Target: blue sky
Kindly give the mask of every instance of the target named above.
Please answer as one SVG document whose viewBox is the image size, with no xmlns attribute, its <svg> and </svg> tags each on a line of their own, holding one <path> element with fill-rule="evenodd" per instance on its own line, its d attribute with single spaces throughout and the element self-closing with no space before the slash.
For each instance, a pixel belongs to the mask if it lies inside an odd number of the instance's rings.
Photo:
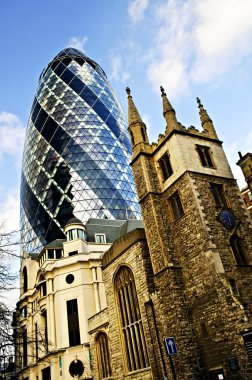
<svg viewBox="0 0 252 380">
<path fill-rule="evenodd" d="M 126 85 L 131 88 L 134 100 L 147 126 L 150 140 L 155 141 L 160 133 L 164 132 L 165 124 L 162 114 L 159 86 L 163 86 L 177 113 L 178 120 L 185 126 L 200 126 L 195 96 L 199 96 L 212 119 L 219 136 L 224 142 L 224 147 L 230 160 L 231 166 L 240 186 L 245 186 L 240 170 L 235 164 L 238 159 L 238 149 L 244 154 L 251 149 L 252 141 L 252 4 L 251 0 L 122 0 L 118 1 L 108 0 L 73 0 L 35 1 L 1 0 L 0 5 L 1 22 L 0 28 L 1 63 L 0 80 L 0 202 L 2 219 L 6 220 L 6 228 L 10 230 L 17 229 L 19 222 L 19 186 L 23 143 L 27 121 L 41 71 L 60 50 L 68 46 L 78 47 L 100 64 L 105 71 L 125 110 L 127 113 Z"/>
</svg>

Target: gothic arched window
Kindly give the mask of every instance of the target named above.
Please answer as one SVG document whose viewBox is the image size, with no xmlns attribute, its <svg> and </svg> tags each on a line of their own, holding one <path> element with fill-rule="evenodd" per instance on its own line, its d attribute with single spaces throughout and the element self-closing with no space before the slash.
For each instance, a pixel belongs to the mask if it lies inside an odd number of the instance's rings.
<svg viewBox="0 0 252 380">
<path fill-rule="evenodd" d="M 24 293 L 27 292 L 28 288 L 28 282 L 27 269 L 25 266 L 23 269 L 23 289 Z"/>
<path fill-rule="evenodd" d="M 120 268 L 115 278 L 115 289 L 120 318 L 120 323 L 122 332 L 123 346 L 126 358 L 127 368 L 129 372 L 148 367 L 149 365 L 142 323 L 139 306 L 133 274 L 131 270 L 125 266 Z"/>
<path fill-rule="evenodd" d="M 238 235 L 235 234 L 230 237 L 230 245 L 232 249 L 236 262 L 239 265 L 247 265 L 248 263 L 248 261 L 246 255 L 241 239 Z"/>
<path fill-rule="evenodd" d="M 107 335 L 103 332 L 101 332 L 97 335 L 96 342 L 97 357 L 98 365 L 99 379 L 103 379 L 111 376 L 112 374 L 109 351 L 108 343 L 108 339 Z"/>
</svg>

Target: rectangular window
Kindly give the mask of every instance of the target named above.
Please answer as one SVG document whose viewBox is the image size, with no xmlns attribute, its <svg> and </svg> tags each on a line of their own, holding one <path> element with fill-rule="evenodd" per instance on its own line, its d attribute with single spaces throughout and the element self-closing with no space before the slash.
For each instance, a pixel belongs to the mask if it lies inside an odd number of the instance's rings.
<svg viewBox="0 0 252 380">
<path fill-rule="evenodd" d="M 77 234 L 78 238 L 82 238 L 85 239 L 85 234 L 83 230 L 79 229 L 77 229 Z"/>
<path fill-rule="evenodd" d="M 22 336 L 23 352 L 23 367 L 26 367 L 27 365 L 27 331 L 26 329 L 22 331 Z"/>
<path fill-rule="evenodd" d="M 68 324 L 69 342 L 69 346 L 73 346 L 81 344 L 80 343 L 80 334 L 79 327 L 78 312 L 78 308 L 77 299 L 75 299 L 67 301 L 67 310 Z"/>
<path fill-rule="evenodd" d="M 48 367 L 42 370 L 42 380 L 51 380 L 51 378 L 50 367 Z"/>
<path fill-rule="evenodd" d="M 48 350 L 48 335 L 47 318 L 47 311 L 45 310 L 41 315 L 42 319 L 41 322 L 42 322 L 41 326 L 42 325 L 43 336 L 44 340 L 43 338 L 43 343 L 44 349 L 47 354 Z"/>
<path fill-rule="evenodd" d="M 36 322 L 35 324 L 35 350 L 36 360 L 38 360 L 38 327 Z"/>
<path fill-rule="evenodd" d="M 56 259 L 60 259 L 62 256 L 62 250 L 60 249 L 56 249 L 55 251 L 56 255 Z"/>
<path fill-rule="evenodd" d="M 196 145 L 197 153 L 198 151 L 199 156 L 202 166 L 212 168 L 214 168 L 214 165 L 212 157 L 210 150 L 210 148 L 206 146 Z"/>
<path fill-rule="evenodd" d="M 77 255 L 78 253 L 78 251 L 72 251 L 67 254 L 70 256 Z"/>
<path fill-rule="evenodd" d="M 52 250 L 48 250 L 47 253 L 48 260 L 49 259 L 54 259 L 54 250 L 50 249 Z"/>
<path fill-rule="evenodd" d="M 182 205 L 178 191 L 176 191 L 169 199 L 169 201 L 172 211 L 174 219 L 175 220 L 179 219 L 180 217 L 184 215 L 184 213 Z"/>
<path fill-rule="evenodd" d="M 162 171 L 163 179 L 164 181 L 170 177 L 173 173 L 173 172 L 170 161 L 170 157 L 167 152 L 162 158 L 158 161 Z"/>
<path fill-rule="evenodd" d="M 217 207 L 228 207 L 227 204 L 224 193 L 223 185 L 222 184 L 210 183 L 210 189 L 212 193 L 215 203 Z"/>
<path fill-rule="evenodd" d="M 27 306 L 25 306 L 20 309 L 20 313 L 23 318 L 26 318 L 27 316 Z"/>
<path fill-rule="evenodd" d="M 69 241 L 74 240 L 74 230 L 69 230 L 68 233 L 68 237 Z"/>
<path fill-rule="evenodd" d="M 106 243 L 106 235 L 104 234 L 95 234 L 95 242 L 98 243 Z"/>
<path fill-rule="evenodd" d="M 234 295 L 239 296 L 239 292 L 237 287 L 236 284 L 235 280 L 233 279 L 228 279 L 232 292 Z"/>
</svg>

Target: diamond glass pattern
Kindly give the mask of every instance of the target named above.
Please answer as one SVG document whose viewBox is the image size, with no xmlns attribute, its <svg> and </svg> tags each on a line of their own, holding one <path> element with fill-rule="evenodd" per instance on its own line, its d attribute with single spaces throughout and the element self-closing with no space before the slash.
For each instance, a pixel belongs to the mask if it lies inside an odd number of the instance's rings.
<svg viewBox="0 0 252 380">
<path fill-rule="evenodd" d="M 125 118 L 121 107 L 107 80 L 106 75 L 98 64 L 76 49 L 69 48 L 61 51 L 41 74 L 38 87 L 33 104 L 27 128 L 23 158 L 21 190 L 21 236 L 23 247 L 28 253 L 39 252 L 42 246 L 57 238 L 64 238 L 63 228 L 69 219 L 74 216 L 85 222 L 90 218 L 127 219 L 140 219 L 141 217 L 131 170 L 129 164 L 131 153 L 131 146 L 127 135 Z"/>
</svg>

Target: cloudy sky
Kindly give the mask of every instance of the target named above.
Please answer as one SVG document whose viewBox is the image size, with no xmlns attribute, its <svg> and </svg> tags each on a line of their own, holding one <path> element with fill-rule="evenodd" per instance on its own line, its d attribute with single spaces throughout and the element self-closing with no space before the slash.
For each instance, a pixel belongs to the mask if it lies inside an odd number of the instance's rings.
<svg viewBox="0 0 252 380">
<path fill-rule="evenodd" d="M 66 0 L 42 1 L 1 0 L 0 5 L 1 22 L 0 27 L 1 65 L 0 78 L 0 194 L 1 219 L 5 220 L 7 230 L 19 229 L 19 193 L 22 151 L 26 125 L 41 71 L 58 52 L 65 47 L 72 46 L 82 50 L 103 67 L 125 110 L 127 105 L 125 87 L 129 86 L 138 109 L 147 125 L 150 140 L 155 141 L 160 133 L 164 132 L 165 126 L 161 108 L 160 85 L 164 87 L 177 113 L 178 120 L 185 126 L 193 125 L 199 128 L 199 120 L 196 99 L 199 96 L 212 119 L 219 136 L 224 142 L 224 147 L 229 158 L 235 176 L 240 186 L 245 186 L 240 170 L 235 164 L 238 159 L 238 149 L 244 154 L 252 148 L 252 0 L 127 0 L 95 0 L 91 1 L 75 0 L 70 2 Z"/>
</svg>

